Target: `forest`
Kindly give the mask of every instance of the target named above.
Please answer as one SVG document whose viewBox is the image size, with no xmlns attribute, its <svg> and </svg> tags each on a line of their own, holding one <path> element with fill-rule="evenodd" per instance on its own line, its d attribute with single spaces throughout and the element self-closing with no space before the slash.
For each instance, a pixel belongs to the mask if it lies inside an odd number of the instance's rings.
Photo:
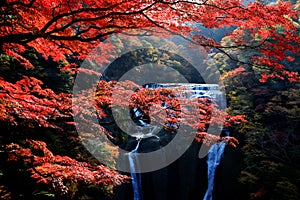
<svg viewBox="0 0 300 200">
<path fill-rule="evenodd" d="M 0 5 L 0 199 L 7 200 L 35 199 L 122 200 L 197 200 L 296 200 L 300 199 L 300 77 L 300 0 L 97 0 L 1 0 Z"/>
</svg>

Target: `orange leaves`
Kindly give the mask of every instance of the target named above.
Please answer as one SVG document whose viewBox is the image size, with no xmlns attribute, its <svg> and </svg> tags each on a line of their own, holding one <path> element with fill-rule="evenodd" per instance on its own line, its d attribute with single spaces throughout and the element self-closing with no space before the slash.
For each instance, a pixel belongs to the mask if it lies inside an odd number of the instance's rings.
<svg viewBox="0 0 300 200">
<path fill-rule="evenodd" d="M 57 192 L 61 194 L 65 194 L 70 192 L 68 182 L 79 184 L 90 184 L 104 186 L 114 186 L 119 185 L 125 182 L 129 177 L 122 175 L 111 169 L 102 165 L 94 166 L 84 162 L 79 162 L 69 157 L 65 156 L 54 156 L 51 151 L 48 150 L 45 143 L 41 141 L 31 140 L 27 140 L 27 142 L 30 146 L 30 149 L 26 148 L 23 148 L 17 144 L 10 144 L 6 146 L 6 150 L 9 154 L 9 161 L 11 162 L 19 160 L 22 161 L 27 162 L 28 169 L 31 173 L 31 177 L 37 180 L 37 183 L 43 183 L 48 185 L 52 189 Z M 37 154 L 36 156 L 33 152 L 37 152 L 36 150 L 39 150 Z M 31 151 L 33 149 L 36 151 Z"/>
<path fill-rule="evenodd" d="M 293 9 L 291 4 L 286 2 L 281 1 L 276 4 L 270 5 L 265 5 L 255 2 L 250 4 L 246 7 L 241 9 L 239 12 L 231 13 L 235 15 L 235 20 L 240 22 L 237 25 L 238 29 L 231 34 L 229 34 L 234 40 L 235 44 L 242 49 L 243 47 L 256 49 L 259 54 L 254 56 L 249 64 L 270 68 L 270 75 L 263 74 L 261 81 L 265 81 L 270 78 L 278 78 L 283 79 L 286 77 L 281 75 L 285 70 L 286 67 L 284 61 L 285 59 L 290 62 L 294 62 L 294 57 L 299 54 L 299 37 L 296 32 L 297 31 L 293 21 L 297 16 L 297 11 Z M 294 53 L 293 57 L 289 54 Z M 271 73 L 275 70 L 275 74 Z"/>
<path fill-rule="evenodd" d="M 210 98 L 204 98 L 206 97 L 188 99 L 184 91 L 188 92 L 184 86 L 178 86 L 170 88 L 141 88 L 130 82 L 119 82 L 121 83 L 100 81 L 98 85 L 97 95 L 95 96 L 96 107 L 101 119 L 105 124 L 106 118 L 112 117 L 110 112 L 106 112 L 107 108 L 122 106 L 129 107 L 134 113 L 133 120 L 143 120 L 151 124 L 159 124 L 163 126 L 165 130 L 171 133 L 176 130 L 182 125 L 191 127 L 198 132 L 197 133 L 195 139 L 196 141 L 203 142 L 207 144 L 211 144 L 221 139 L 219 136 L 214 136 L 206 132 L 208 127 L 212 124 L 217 127 L 228 126 L 247 122 L 244 115 L 240 115 L 232 116 L 221 110 L 215 102 Z M 230 141 L 230 145 L 237 144 L 233 137 Z M 114 96 L 113 95 L 114 90 L 117 90 L 118 95 Z M 125 120 L 132 120 L 126 118 Z M 134 88 L 139 88 L 135 90 Z"/>
<path fill-rule="evenodd" d="M 283 60 L 285 59 L 289 61 L 290 62 L 292 62 L 296 59 L 292 57 L 279 52 L 275 56 L 276 52 L 269 51 L 264 51 L 262 52 L 268 56 L 261 57 L 255 56 L 252 59 L 257 65 L 269 68 L 271 72 L 267 73 L 262 73 L 259 81 L 263 83 L 270 79 L 276 78 L 282 80 L 288 79 L 291 82 L 299 82 L 299 77 L 298 72 L 295 72 L 286 70 L 285 65 L 281 63 L 278 63 L 279 60 Z"/>
<path fill-rule="evenodd" d="M 300 76 L 298 72 L 283 71 L 283 75 L 287 77 L 290 82 L 300 82 Z"/>
<path fill-rule="evenodd" d="M 261 29 L 257 31 L 258 35 L 263 39 L 266 39 L 271 36 L 271 34 L 270 30 L 266 29 Z"/>
<path fill-rule="evenodd" d="M 8 82 L 0 78 L 0 95 L 1 99 L 5 99 L 5 101 L 1 101 L 1 106 L 0 107 L 6 111 L 7 118 L 11 123 L 30 126 L 34 126 L 36 125 L 46 127 L 55 127 L 54 123 L 50 123 L 50 120 L 54 120 L 60 117 L 64 117 L 68 116 L 71 117 L 70 110 L 71 103 L 70 95 L 66 94 L 55 94 L 52 90 L 48 89 L 43 89 L 41 81 L 35 78 L 31 77 L 25 77 L 14 84 Z"/>
<path fill-rule="evenodd" d="M 300 38 L 295 32 L 297 31 L 292 19 L 297 18 L 297 11 L 293 9 L 290 3 L 281 0 L 271 6 L 256 2 L 252 2 L 245 6 L 240 0 L 182 1 L 137 1 L 133 0 L 125 1 L 99 1 L 83 0 L 79 2 L 74 0 L 57 0 L 51 1 L 34 0 L 33 4 L 16 1 L 8 1 L 8 6 L 2 6 L 3 14 L 7 11 L 10 15 L 4 17 L 7 22 L 0 26 L 0 40 L 10 45 L 1 44 L 3 50 L 28 68 L 33 66 L 19 54 L 24 52 L 24 46 L 32 47 L 46 59 L 50 56 L 55 62 L 64 59 L 66 55 L 76 54 L 78 59 L 83 59 L 104 39 L 110 34 L 119 32 L 126 29 L 146 28 L 158 26 L 180 35 L 189 36 L 194 42 L 209 48 L 222 46 L 211 38 L 193 34 L 195 27 L 189 25 L 196 23 L 208 28 L 237 27 L 235 31 L 228 33 L 234 40 L 236 47 L 256 48 L 262 55 L 253 57 L 253 65 L 263 61 L 257 58 L 268 58 L 263 63 L 276 70 L 281 70 L 285 67 L 279 61 L 286 59 L 292 63 L 293 57 L 287 57 L 286 52 L 299 53 Z M 101 62 L 107 62 L 110 57 L 108 49 L 101 52 Z M 11 45 L 24 44 L 18 48 L 11 49 Z"/>
<path fill-rule="evenodd" d="M 224 125 L 226 126 L 230 126 L 234 124 L 246 123 L 247 121 L 246 116 L 244 115 L 237 115 L 233 116 L 229 115 L 228 114 L 227 119 Z"/>
<path fill-rule="evenodd" d="M 226 142 L 226 144 L 227 144 L 231 146 L 236 147 L 239 143 L 239 142 L 236 138 L 232 137 L 223 137 L 220 139 Z"/>
<path fill-rule="evenodd" d="M 52 58 L 54 62 L 57 62 L 61 60 L 65 59 L 65 54 L 69 53 L 70 54 L 71 52 L 65 49 L 61 48 L 59 48 L 60 42 L 57 42 L 55 43 L 51 41 L 49 41 L 43 38 L 37 38 L 36 40 L 28 43 L 28 46 L 33 47 L 37 52 L 42 54 L 43 58 L 46 60 L 50 57 Z M 46 45 L 48 46 L 45 46 Z"/>
<path fill-rule="evenodd" d="M 288 56 L 285 58 L 290 62 L 292 62 L 296 59 L 294 57 Z"/>
<path fill-rule="evenodd" d="M 223 137 L 215 135 L 212 135 L 205 132 L 198 132 L 196 135 L 195 139 L 197 142 L 201 142 L 205 145 L 210 146 L 215 143 L 217 143 L 221 141 L 225 141 L 227 145 L 229 145 L 233 147 L 236 147 L 239 143 L 237 139 L 233 137 Z"/>
<path fill-rule="evenodd" d="M 25 47 L 21 45 L 16 44 L 4 43 L 2 46 L 2 48 L 7 55 L 10 56 L 14 57 L 17 61 L 27 69 L 32 68 L 33 68 L 33 66 L 30 62 L 30 61 L 25 58 L 19 54 L 22 53 L 25 51 Z"/>
<path fill-rule="evenodd" d="M 31 160 L 32 155 L 31 150 L 27 148 L 23 148 L 17 144 L 11 143 L 12 144 L 6 145 L 6 150 L 9 151 L 10 155 L 9 153 L 8 161 L 17 161 L 21 159 L 22 160 L 25 162 L 30 162 Z"/>
<path fill-rule="evenodd" d="M 241 66 L 239 67 L 227 72 L 224 72 L 222 75 L 221 80 L 225 80 L 227 78 L 234 78 L 232 77 L 237 76 L 244 73 L 247 73 L 245 68 Z"/>
<path fill-rule="evenodd" d="M 274 78 L 274 73 L 268 74 L 263 73 L 262 75 L 261 73 L 261 78 L 259 80 L 260 82 L 265 83 L 268 79 L 273 78 Z"/>
<path fill-rule="evenodd" d="M 77 72 L 78 70 L 77 69 L 78 65 L 74 63 L 70 63 L 72 64 L 68 64 L 66 65 L 62 68 L 60 70 L 64 71 L 75 72 L 73 71 Z"/>
<path fill-rule="evenodd" d="M 298 72 L 289 71 L 285 70 L 283 70 L 279 72 L 273 72 L 268 74 L 264 73 L 261 74 L 261 78 L 258 80 L 263 83 L 264 83 L 268 81 L 270 79 L 276 78 L 280 80 L 282 80 L 286 79 L 292 83 L 293 82 L 300 82 L 300 76 Z"/>
</svg>

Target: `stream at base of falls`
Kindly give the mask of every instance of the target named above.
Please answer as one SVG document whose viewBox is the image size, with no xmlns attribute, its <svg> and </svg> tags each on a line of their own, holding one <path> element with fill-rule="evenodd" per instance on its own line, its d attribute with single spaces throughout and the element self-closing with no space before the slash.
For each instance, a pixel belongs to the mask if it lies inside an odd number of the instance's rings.
<svg viewBox="0 0 300 200">
<path fill-rule="evenodd" d="M 215 144 L 211 146 L 207 156 L 208 178 L 208 187 L 204 197 L 203 200 L 213 200 L 213 195 L 212 197 L 213 192 L 214 182 L 215 172 L 217 167 L 220 163 L 221 159 L 223 155 L 226 144 L 223 140 L 222 142 L 218 143 Z"/>
<path fill-rule="evenodd" d="M 135 157 L 135 152 L 136 154 L 139 147 L 140 143 L 142 139 L 138 139 L 138 142 L 135 149 L 131 151 L 128 155 L 132 180 L 132 184 L 133 190 L 134 200 L 142 200 L 143 198 L 142 191 L 141 174 L 139 173 L 133 173 L 136 171 L 140 171 L 139 162 L 136 156 Z"/>
</svg>

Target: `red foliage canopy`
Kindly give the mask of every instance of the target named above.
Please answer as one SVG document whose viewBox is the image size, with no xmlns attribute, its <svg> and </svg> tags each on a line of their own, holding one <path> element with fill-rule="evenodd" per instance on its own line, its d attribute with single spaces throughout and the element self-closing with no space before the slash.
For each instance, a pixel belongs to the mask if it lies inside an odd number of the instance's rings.
<svg viewBox="0 0 300 200">
<path fill-rule="evenodd" d="M 53 122 L 59 118 L 65 118 L 66 121 L 70 120 L 70 109 L 71 105 L 70 100 L 71 95 L 63 93 L 59 94 L 55 94 L 51 89 L 43 88 L 43 82 L 33 77 L 27 77 L 25 76 L 22 80 L 12 83 L 6 81 L 0 78 L 0 97 L 2 102 L 0 104 L 0 110 L 2 111 L 0 116 L 0 120 L 3 121 L 9 122 L 15 125 L 20 125 L 33 127 L 35 126 L 52 127 L 54 128 L 55 126 Z"/>
<path fill-rule="evenodd" d="M 125 29 L 150 28 L 154 26 L 160 28 L 165 31 L 181 35 L 187 38 L 192 42 L 207 48 L 214 48 L 226 54 L 232 59 L 243 63 L 230 55 L 225 50 L 230 48 L 249 49 L 257 49 L 258 54 L 254 56 L 249 64 L 269 68 L 273 73 L 262 75 L 261 82 L 274 77 L 287 78 L 291 81 L 300 81 L 299 73 L 288 71 L 282 61 L 293 62 L 295 56 L 299 54 L 300 37 L 296 33 L 296 28 L 293 21 L 297 14 L 289 3 L 281 1 L 277 4 L 269 6 L 254 2 L 244 6 L 241 0 L 197 0 L 193 1 L 179 0 L 108 0 L 99 1 L 85 0 L 6 0 L 0 4 L 0 44 L 1 52 L 14 58 L 27 68 L 35 66 L 21 54 L 32 48 L 46 59 L 50 57 L 55 61 L 61 61 L 71 55 L 83 60 L 92 49 L 110 34 L 120 32 Z M 53 120 L 60 118 L 70 117 L 70 94 L 56 94 L 51 90 L 43 87 L 41 81 L 30 77 L 25 77 L 14 84 L 0 78 L 0 120 L 10 122 L 14 124 L 48 126 L 54 127 Z M 64 191 L 63 179 L 68 179 L 75 182 L 83 181 L 96 184 L 120 184 L 125 178 L 102 166 L 93 167 L 86 163 L 81 163 L 66 157 L 54 156 L 46 148 L 44 143 L 31 140 L 30 145 L 43 151 L 44 156 L 34 156 L 30 149 L 24 149 L 17 145 L 7 146 L 11 152 L 31 162 L 32 176 L 46 183 L 50 183 Z M 198 23 L 208 28 L 237 27 L 234 31 L 228 33 L 234 40 L 234 44 L 227 46 L 223 46 L 212 38 L 208 38 L 200 34 L 195 35 L 191 33 L 197 29 L 188 24 Z M 188 117 L 187 124 L 198 127 L 197 140 L 205 142 L 210 140 L 205 133 L 205 125 L 209 120 L 212 107 L 203 100 L 196 102 L 200 113 L 205 115 Z M 145 112 L 147 112 L 147 104 L 162 101 L 146 95 L 142 95 L 143 89 L 141 93 L 137 93 L 136 100 L 145 104 Z M 110 95 L 103 95 L 96 99 L 98 112 L 103 114 L 101 105 L 112 100 Z M 243 116 L 226 116 L 227 123 L 245 121 Z M 161 117 L 170 122 L 174 123 L 177 119 L 157 114 L 156 117 Z M 103 48 L 103 53 L 109 57 L 109 51 Z M 176 112 L 176 107 L 168 112 Z M 219 112 L 221 117 L 227 114 Z M 230 142 L 237 143 L 233 138 Z M 110 83 L 104 87 L 110 88 Z M 177 104 L 170 101 L 170 105 Z M 213 141 L 221 139 L 216 137 Z M 72 170 L 76 168 L 76 173 Z"/>
<path fill-rule="evenodd" d="M 27 140 L 27 144 L 29 144 L 29 148 L 24 148 L 16 144 L 10 144 L 6 146 L 6 149 L 9 153 L 9 158 L 8 158 L 10 162 L 15 162 L 19 160 L 23 161 L 30 166 L 28 170 L 31 172 L 31 177 L 37 179 L 38 184 L 40 182 L 44 183 L 48 185 L 55 191 L 61 194 L 65 194 L 69 192 L 70 188 L 69 189 L 68 184 L 72 183 L 90 185 L 99 185 L 108 188 L 112 188 L 112 186 L 119 185 L 125 182 L 128 178 L 127 176 L 119 174 L 119 173 L 102 165 L 93 166 L 88 163 L 84 162 L 79 162 L 69 157 L 65 156 L 53 155 L 51 151 L 47 149 L 46 144 L 41 141 L 31 140 Z"/>
<path fill-rule="evenodd" d="M 146 1 L 136 1 L 132 0 L 122 1 L 96 1 L 84 0 L 79 2 L 74 0 L 57 0 L 49 2 L 40 0 L 6 0 L 0 7 L 1 15 L 0 30 L 0 44 L 3 52 L 15 58 L 27 67 L 33 67 L 31 63 L 21 55 L 26 49 L 33 48 L 46 59 L 50 57 L 55 61 L 63 60 L 67 56 L 76 54 L 78 58 L 83 58 L 109 34 L 120 32 L 125 29 L 147 28 L 155 26 L 176 34 L 180 34 L 184 37 L 191 36 L 194 27 L 186 24 L 198 23 L 208 28 L 237 27 L 233 32 L 228 33 L 234 40 L 234 45 L 224 46 L 212 39 L 199 34 L 193 36 L 191 41 L 208 48 L 215 48 L 225 53 L 225 49 L 232 48 L 251 49 L 256 48 L 260 54 L 252 57 L 252 65 L 268 67 L 274 71 L 269 74 L 262 74 L 261 82 L 274 77 L 282 78 L 286 77 L 291 81 L 299 81 L 299 76 L 297 72 L 291 72 L 287 71 L 281 61 L 287 59 L 290 63 L 294 60 L 293 56 L 298 55 L 300 39 L 296 32 L 296 28 L 293 21 L 297 14 L 290 4 L 282 1 L 275 5 L 265 5 L 255 2 L 244 6 L 240 0 L 220 1 L 222 0 L 188 1 L 167 0 L 163 1 L 152 0 Z M 1 96 L 5 103 L 1 105 L 1 110 L 5 111 L 1 118 L 17 124 L 16 115 L 21 119 L 32 120 L 43 126 L 49 126 L 49 120 L 65 114 L 70 114 L 67 108 L 69 95 L 64 94 L 56 95 L 51 90 L 41 88 L 41 82 L 35 79 L 26 78 L 14 84 L 1 80 Z"/>
<path fill-rule="evenodd" d="M 293 61 L 293 56 L 299 53 L 300 38 L 296 33 L 296 29 L 292 18 L 296 18 L 297 12 L 293 10 L 291 4 L 281 1 L 274 5 L 265 5 L 255 2 L 244 6 L 241 0 L 199 0 L 195 1 L 161 0 L 153 0 L 141 1 L 131 0 L 97 1 L 83 0 L 79 2 L 75 0 L 56 0 L 52 1 L 34 0 L 6 0 L 0 8 L 1 17 L 0 28 L 0 44 L 4 52 L 14 57 L 28 67 L 32 66 L 30 62 L 19 55 L 28 48 L 33 48 L 47 59 L 50 55 L 56 61 L 64 59 L 67 55 L 78 53 L 78 58 L 83 58 L 104 38 L 110 34 L 119 32 L 125 29 L 146 28 L 155 26 L 183 36 L 190 36 L 194 28 L 186 24 L 198 23 L 208 28 L 237 27 L 235 31 L 228 33 L 234 40 L 236 44 L 229 46 L 223 46 L 217 42 L 200 34 L 194 35 L 192 41 L 206 47 L 213 47 L 225 53 L 224 49 L 233 48 L 256 48 L 260 52 L 259 56 L 254 56 L 251 64 L 268 67 L 281 77 L 286 77 L 291 81 L 299 81 L 298 73 L 290 73 L 280 61 L 284 60 Z M 264 75 L 263 80 L 269 77 Z"/>
<path fill-rule="evenodd" d="M 286 77 L 291 81 L 300 81 L 298 73 L 287 71 L 281 61 L 286 60 L 292 63 L 295 55 L 299 54 L 300 39 L 296 32 L 296 28 L 293 21 L 297 14 L 290 4 L 282 1 L 274 5 L 265 5 L 255 2 L 244 6 L 240 0 L 231 0 L 224 2 L 223 0 L 187 1 L 169 0 L 159 1 L 155 0 L 143 1 L 128 0 L 98 1 L 83 0 L 79 2 L 74 0 L 57 0 L 53 1 L 31 0 L 6 0 L 0 7 L 1 18 L 0 25 L 0 43 L 2 51 L 8 55 L 13 57 L 26 67 L 33 67 L 29 60 L 25 59 L 21 54 L 27 49 L 32 48 L 46 59 L 50 57 L 55 61 L 64 60 L 67 56 L 76 54 L 78 59 L 82 59 L 109 34 L 120 32 L 125 29 L 147 28 L 155 26 L 173 33 L 179 34 L 184 37 L 193 36 L 191 41 L 208 48 L 215 48 L 226 54 L 234 60 L 236 60 L 223 50 L 230 48 L 251 49 L 256 48 L 260 54 L 252 57 L 252 65 L 263 66 L 272 69 L 272 74 L 262 74 L 262 82 L 274 77 L 282 78 Z M 7 82 L 2 79 L 0 84 L 2 101 L 1 106 L 1 119 L 18 124 L 17 118 L 24 120 L 36 122 L 42 126 L 49 126 L 49 120 L 71 114 L 67 108 L 69 95 L 63 94 L 58 95 L 49 90 L 41 87 L 42 83 L 36 79 L 24 77 L 24 79 L 14 84 Z M 208 28 L 237 27 L 234 31 L 227 34 L 234 39 L 234 44 L 230 46 L 223 46 L 217 42 L 200 34 L 192 35 L 192 31 L 197 30 L 192 26 L 186 24 L 198 23 Z"/>
</svg>

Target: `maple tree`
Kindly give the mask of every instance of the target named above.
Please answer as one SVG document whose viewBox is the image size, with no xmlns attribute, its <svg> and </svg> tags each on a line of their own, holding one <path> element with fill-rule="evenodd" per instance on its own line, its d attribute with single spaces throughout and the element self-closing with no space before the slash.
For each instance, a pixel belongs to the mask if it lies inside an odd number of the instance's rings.
<svg viewBox="0 0 300 200">
<path fill-rule="evenodd" d="M 106 167 L 102 165 L 92 166 L 91 164 L 83 162 L 79 162 L 69 157 L 65 156 L 54 156 L 51 151 L 48 150 L 45 143 L 40 141 L 30 140 L 25 141 L 28 143 L 30 148 L 23 148 L 17 144 L 10 144 L 5 147 L 9 153 L 9 162 L 14 162 L 21 160 L 31 166 L 29 169 L 32 178 L 38 179 L 38 183 L 40 182 L 48 185 L 55 191 L 62 195 L 68 193 L 70 189 L 65 185 L 72 184 L 84 184 L 89 185 L 93 184 L 102 186 L 108 188 L 107 191 L 108 191 L 115 185 L 119 185 L 129 178 L 125 175 L 121 175 L 115 171 Z"/>
<path fill-rule="evenodd" d="M 228 127 L 234 124 L 238 124 L 242 122 L 246 122 L 245 115 L 229 115 L 220 109 L 218 104 L 213 102 L 211 98 L 203 98 L 188 99 L 189 92 L 186 92 L 187 87 L 183 86 L 173 87 L 172 90 L 167 88 L 162 88 L 150 89 L 139 86 L 129 81 L 121 82 L 111 81 L 113 82 L 99 81 L 98 88 L 96 95 L 96 109 L 98 113 L 98 117 L 104 121 L 104 124 L 107 123 L 107 118 L 112 114 L 106 111 L 113 106 L 128 106 L 128 102 L 123 100 L 128 96 L 130 89 L 135 87 L 139 89 L 130 97 L 129 108 L 133 110 L 136 108 L 142 113 L 142 118 L 146 118 L 147 123 L 156 124 L 163 124 L 164 129 L 171 132 L 179 128 L 180 124 L 184 124 L 189 126 L 195 128 L 195 139 L 199 142 L 209 145 L 220 140 L 226 140 L 230 144 L 234 146 L 239 142 L 232 137 L 222 137 L 206 133 L 208 127 L 211 123 L 215 123 L 221 128 L 223 124 Z M 113 98 L 112 91 L 117 89 L 118 93 L 118 98 Z M 83 103 L 79 103 L 81 111 L 88 110 L 86 106 L 83 106 Z M 182 93 L 183 90 L 187 93 L 179 100 L 178 93 Z M 82 116 L 84 120 L 87 117 Z"/>
<path fill-rule="evenodd" d="M 296 28 L 293 22 L 297 12 L 293 10 L 291 4 L 281 1 L 275 5 L 266 5 L 255 2 L 244 6 L 240 0 L 223 1 L 219 0 L 191 1 L 179 1 L 173 0 L 159 1 L 155 0 L 149 1 L 106 1 L 94 2 L 89 0 L 78 2 L 74 0 L 44 2 L 40 0 L 23 1 L 7 0 L 1 7 L 1 28 L 0 43 L 5 53 L 14 57 L 28 67 L 32 66 L 29 61 L 19 55 L 28 48 L 34 48 L 46 58 L 50 56 L 57 61 L 63 59 L 68 55 L 79 53 L 77 57 L 83 58 L 103 39 L 110 34 L 119 32 L 125 29 L 145 28 L 155 26 L 183 36 L 191 36 L 191 31 L 197 30 L 185 23 L 199 23 L 208 28 L 217 28 L 234 26 L 238 28 L 228 34 L 235 40 L 234 44 L 230 46 L 224 46 L 210 38 L 204 37 L 201 33 L 193 35 L 192 41 L 209 48 L 213 47 L 225 53 L 224 49 L 233 48 L 239 48 L 243 49 L 256 48 L 260 54 L 252 57 L 252 64 L 270 68 L 279 76 L 286 76 L 292 81 L 297 81 L 299 77 L 297 73 L 288 72 L 279 61 L 286 59 L 293 62 L 293 55 L 284 56 L 288 53 L 296 54 L 300 52 L 297 46 L 300 38 L 295 33 Z M 263 79 L 274 75 L 263 75 Z M 226 54 L 233 59 L 232 55 Z M 255 40 L 248 39 L 255 38 Z"/>
<path fill-rule="evenodd" d="M 299 135 L 297 131 L 299 124 L 299 102 L 296 97 L 299 94 L 295 91 L 299 90 L 299 83 L 288 80 L 283 80 L 282 77 L 276 77 L 269 68 L 260 68 L 245 64 L 250 61 L 252 56 L 257 53 L 256 49 L 248 49 L 245 53 L 240 49 L 234 49 L 233 51 L 227 50 L 230 54 L 245 62 L 241 64 L 229 59 L 224 54 L 218 53 L 213 55 L 217 65 L 222 72 L 222 79 L 227 89 L 228 107 L 228 112 L 231 114 L 237 113 L 247 115 L 249 122 L 231 128 L 232 134 L 236 136 L 242 144 L 241 149 L 244 155 L 240 162 L 242 166 L 239 170 L 239 181 L 237 185 L 246 191 L 241 194 L 241 199 L 295 199 L 299 198 L 298 176 L 299 160 Z M 291 62 L 287 60 L 280 62 L 291 71 L 299 71 L 298 64 L 299 60 L 299 56 L 295 56 L 295 60 Z M 229 37 L 224 37 L 221 42 L 225 45 L 231 45 L 235 42 Z M 292 1 L 295 9 L 299 10 L 299 2 Z M 295 26 L 298 27 L 299 19 L 299 14 L 294 22 Z M 268 75 L 261 77 L 261 73 L 271 74 L 268 78 Z M 299 34 L 298 28 L 295 34 Z"/>
<path fill-rule="evenodd" d="M 286 63 L 294 62 L 295 58 L 299 53 L 300 37 L 296 34 L 297 26 L 295 22 L 297 11 L 293 9 L 291 4 L 281 1 L 273 5 L 266 5 L 256 2 L 245 5 L 239 0 L 212 0 L 196 1 L 174 0 L 152 0 L 142 1 L 129 0 L 99 1 L 84 0 L 80 1 L 72 0 L 56 0 L 52 1 L 32 0 L 5 0 L 0 6 L 0 38 L 1 54 L 14 59 L 27 69 L 36 67 L 26 55 L 27 50 L 32 50 L 46 60 L 51 59 L 55 62 L 65 62 L 64 70 L 76 71 L 79 64 L 95 47 L 100 48 L 102 54 L 100 62 L 109 62 L 110 52 L 115 50 L 115 46 L 98 46 L 108 35 L 128 30 L 143 29 L 150 34 L 153 26 L 161 29 L 160 35 L 177 34 L 207 49 L 213 49 L 227 56 L 230 60 L 238 62 L 244 67 L 248 65 L 262 69 L 260 82 L 265 82 L 271 78 L 287 79 L 291 82 L 300 82 L 298 71 L 289 70 Z M 0 120 L 13 126 L 29 127 L 60 128 L 56 123 L 61 120 L 72 126 L 71 97 L 69 93 L 56 93 L 44 86 L 43 82 L 34 77 L 24 76 L 20 80 L 13 82 L 0 77 Z M 206 143 L 214 142 L 226 139 L 207 134 L 205 129 L 210 119 L 213 105 L 208 103 L 207 99 L 198 99 L 194 102 L 198 110 L 204 113 L 204 118 L 187 114 L 187 124 L 198 128 L 196 140 Z M 172 106 L 177 100 L 167 98 L 161 94 L 161 89 L 151 91 L 159 96 L 153 99 L 143 94 L 148 93 L 145 89 L 140 89 L 135 100 L 145 113 L 149 112 L 150 105 L 158 105 L 165 101 Z M 187 25 L 194 23 L 209 28 L 236 27 L 233 31 L 227 32 L 227 36 L 233 42 L 229 43 L 222 43 L 204 36 L 196 27 Z M 107 116 L 103 108 L 110 105 L 112 100 L 110 94 L 100 95 L 96 98 L 98 112 L 103 117 Z M 55 156 L 48 155 L 41 164 L 50 174 L 53 164 L 61 169 Z M 73 168 L 80 166 L 87 176 L 96 169 L 66 157 L 65 158 Z M 219 116 L 227 115 L 226 125 L 246 120 L 241 115 L 232 116 L 220 112 Z M 156 113 L 155 117 L 171 123 L 176 123 L 178 119 Z M 113 175 L 108 178 L 108 182 L 115 186 L 127 178 L 121 176 L 119 181 L 115 182 L 113 178 L 120 176 L 110 171 Z M 235 55 L 235 51 L 248 52 L 255 49 L 251 57 L 246 59 Z M 231 77 L 245 71 L 241 67 L 228 72 L 225 76 Z M 103 90 L 111 90 L 112 82 L 102 83 Z M 65 179 L 72 181 L 78 180 L 73 173 Z M 168 112 L 177 115 L 176 107 L 168 108 Z M 24 152 L 31 156 L 31 152 L 26 149 L 18 155 L 24 158 Z M 232 137 L 229 142 L 234 145 L 238 142 Z M 126 94 L 126 88 L 119 87 L 118 89 Z M 31 169 L 40 169 L 38 165 Z M 47 179 L 42 181 L 49 183 L 51 181 Z M 86 115 L 94 115 L 91 113 L 82 113 Z M 107 171 L 105 167 L 98 170 Z M 90 182 L 96 182 L 101 180 L 90 180 Z M 22 149 L 19 145 L 13 148 Z M 122 101 L 116 103 L 122 106 Z M 61 174 L 54 174 L 60 178 Z M 163 90 L 166 95 L 168 90 Z M 88 177 L 82 177 L 88 181 Z"/>
</svg>

